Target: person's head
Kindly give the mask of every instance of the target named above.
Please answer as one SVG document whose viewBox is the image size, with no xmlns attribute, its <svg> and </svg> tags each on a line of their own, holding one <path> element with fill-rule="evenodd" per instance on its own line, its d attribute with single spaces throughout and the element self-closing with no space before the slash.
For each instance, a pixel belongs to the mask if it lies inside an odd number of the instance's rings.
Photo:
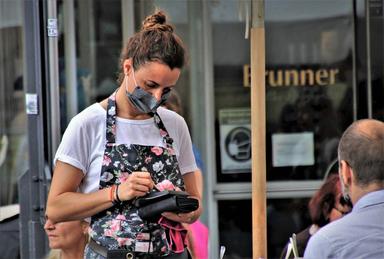
<svg viewBox="0 0 384 259">
<path fill-rule="evenodd" d="M 146 18 L 140 31 L 133 35 L 128 41 L 122 51 L 120 58 L 120 72 L 118 82 L 125 88 L 127 96 L 136 108 L 143 113 L 147 110 L 146 107 L 140 107 L 143 103 L 136 104 L 142 102 L 149 105 L 152 111 L 165 100 L 169 91 L 176 83 L 179 77 L 185 62 L 185 49 L 181 40 L 174 32 L 174 27 L 166 22 L 166 16 L 162 11 L 158 11 Z"/>
<path fill-rule="evenodd" d="M 354 203 L 366 193 L 382 189 L 384 189 L 384 123 L 380 121 L 371 119 L 364 119 L 355 122 L 346 129 L 340 140 L 338 148 L 339 172 L 344 195 L 350 198 Z"/>
<path fill-rule="evenodd" d="M 311 199 L 308 205 L 310 216 L 313 224 L 315 224 L 321 227 L 332 221 L 337 219 L 341 217 L 350 211 L 351 207 L 344 199 L 342 194 L 339 177 L 338 175 L 332 174 L 325 181 L 320 188 L 314 195 Z"/>
<path fill-rule="evenodd" d="M 49 245 L 51 249 L 59 249 L 63 250 L 70 249 L 74 247 L 78 247 L 81 243 L 85 245 L 88 241 L 88 229 L 89 223 L 80 220 L 63 222 L 57 223 L 53 223 L 48 217 L 45 223 L 44 228 L 49 240 Z"/>
</svg>

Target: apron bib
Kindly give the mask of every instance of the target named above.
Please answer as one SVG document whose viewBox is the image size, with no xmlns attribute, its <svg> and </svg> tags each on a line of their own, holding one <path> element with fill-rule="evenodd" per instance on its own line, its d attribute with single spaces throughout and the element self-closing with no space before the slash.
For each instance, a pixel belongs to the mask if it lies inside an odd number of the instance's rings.
<svg viewBox="0 0 384 259">
<path fill-rule="evenodd" d="M 159 133 L 163 140 L 165 147 L 155 146 L 146 146 L 134 144 L 115 144 L 116 132 L 116 102 L 114 93 L 108 100 L 107 116 L 106 123 L 106 145 L 102 164 L 99 189 L 107 188 L 112 185 L 124 182 L 128 175 L 135 171 L 146 171 L 150 173 L 155 185 L 167 179 L 172 182 L 174 186 L 184 190 L 184 184 L 172 144 L 173 140 L 169 135 L 161 119 L 157 113 L 154 114 L 154 122 L 159 129 Z M 170 244 L 168 244 L 165 229 L 161 225 L 144 221 L 139 217 L 137 208 L 132 205 L 132 201 L 125 201 L 121 203 L 113 205 L 112 207 L 93 216 L 91 221 L 90 234 L 91 238 L 98 243 L 109 250 L 118 249 L 126 249 L 130 251 L 148 253 L 159 256 L 165 256 L 171 253 Z"/>
</svg>

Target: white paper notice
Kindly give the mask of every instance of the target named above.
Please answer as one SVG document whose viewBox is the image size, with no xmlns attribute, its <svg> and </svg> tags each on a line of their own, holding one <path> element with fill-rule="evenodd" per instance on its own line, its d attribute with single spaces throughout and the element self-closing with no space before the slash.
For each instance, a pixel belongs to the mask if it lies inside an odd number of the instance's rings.
<svg viewBox="0 0 384 259">
<path fill-rule="evenodd" d="M 312 132 L 304 132 L 302 133 L 295 133 L 273 134 L 272 137 L 273 167 L 295 166 L 308 166 L 314 164 L 314 136 Z"/>
</svg>

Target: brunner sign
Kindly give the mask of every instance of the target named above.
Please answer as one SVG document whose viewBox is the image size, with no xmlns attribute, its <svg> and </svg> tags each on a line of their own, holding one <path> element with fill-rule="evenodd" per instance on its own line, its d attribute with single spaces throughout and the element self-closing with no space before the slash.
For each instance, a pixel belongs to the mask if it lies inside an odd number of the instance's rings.
<svg viewBox="0 0 384 259">
<path fill-rule="evenodd" d="M 301 69 L 293 68 L 286 68 L 284 69 L 266 69 L 266 86 L 274 87 L 297 86 L 320 86 L 333 85 L 337 80 L 339 73 L 339 68 L 319 68 L 315 69 L 311 68 L 305 68 Z M 243 74 L 244 76 L 243 83 L 245 87 L 250 87 L 250 65 L 244 65 L 243 69 L 244 73 Z"/>
</svg>

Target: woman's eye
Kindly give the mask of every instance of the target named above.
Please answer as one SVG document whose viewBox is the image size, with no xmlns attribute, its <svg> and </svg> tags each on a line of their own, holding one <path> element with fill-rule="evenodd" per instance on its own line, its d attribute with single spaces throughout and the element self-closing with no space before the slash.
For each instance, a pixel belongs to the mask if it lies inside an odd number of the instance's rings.
<svg viewBox="0 0 384 259">
<path fill-rule="evenodd" d="M 147 88 L 151 88 L 152 89 L 157 87 L 157 85 L 155 84 L 154 84 L 149 83 L 145 84 Z"/>
</svg>

